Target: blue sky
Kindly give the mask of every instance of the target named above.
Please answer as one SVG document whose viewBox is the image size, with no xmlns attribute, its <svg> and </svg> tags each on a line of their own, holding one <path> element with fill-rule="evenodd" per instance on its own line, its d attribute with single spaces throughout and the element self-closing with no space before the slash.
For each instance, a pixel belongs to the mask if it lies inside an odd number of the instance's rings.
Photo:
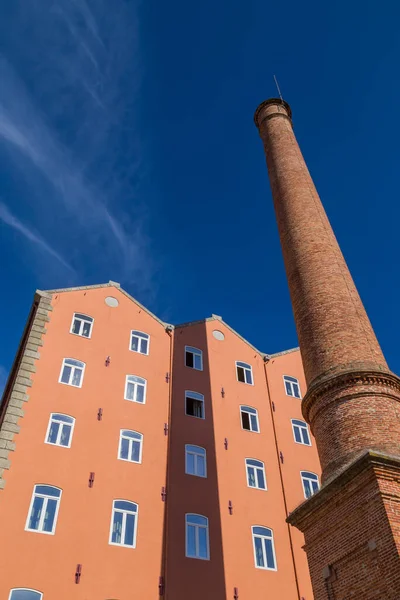
<svg viewBox="0 0 400 600">
<path fill-rule="evenodd" d="M 3 337 L 0 352 L 0 381 L 11 365 L 35 289 L 42 289 L 99 283 L 113 279 L 164 320 L 177 324 L 217 313 L 262 351 L 273 352 L 296 346 L 297 342 L 261 144 L 252 121 L 254 110 L 261 101 L 276 94 L 272 75 L 276 73 L 284 96 L 293 108 L 295 131 L 323 201 L 391 368 L 400 372 L 397 342 L 399 227 L 400 208 L 398 198 L 400 85 L 398 76 L 400 52 L 399 11 L 392 2 L 267 2 L 260 0 L 189 3 L 182 0 L 159 1 L 111 0 L 2 0 L 0 30 L 0 224 Z"/>
</svg>

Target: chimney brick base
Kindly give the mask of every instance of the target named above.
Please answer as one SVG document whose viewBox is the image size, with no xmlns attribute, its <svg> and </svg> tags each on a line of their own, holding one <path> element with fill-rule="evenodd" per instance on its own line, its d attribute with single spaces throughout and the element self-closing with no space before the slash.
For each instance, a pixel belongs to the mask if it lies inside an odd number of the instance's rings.
<svg viewBox="0 0 400 600">
<path fill-rule="evenodd" d="M 288 522 L 301 530 L 304 534 L 315 600 L 398 600 L 400 596 L 400 458 L 377 452 L 368 451 L 323 486 L 320 491 L 305 502 L 289 515 Z"/>
</svg>

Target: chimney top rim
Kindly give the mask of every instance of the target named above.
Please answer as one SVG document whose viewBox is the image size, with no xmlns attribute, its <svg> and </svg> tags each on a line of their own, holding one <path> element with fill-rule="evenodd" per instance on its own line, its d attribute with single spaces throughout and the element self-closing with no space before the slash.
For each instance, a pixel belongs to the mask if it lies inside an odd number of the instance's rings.
<svg viewBox="0 0 400 600">
<path fill-rule="evenodd" d="M 258 129 L 260 124 L 259 121 L 259 117 L 260 113 L 265 107 L 269 105 L 276 104 L 283 106 L 286 111 L 290 120 L 292 117 L 292 113 L 290 105 L 284 100 L 279 98 L 271 98 L 262 102 L 257 108 L 254 115 L 254 123 Z"/>
</svg>

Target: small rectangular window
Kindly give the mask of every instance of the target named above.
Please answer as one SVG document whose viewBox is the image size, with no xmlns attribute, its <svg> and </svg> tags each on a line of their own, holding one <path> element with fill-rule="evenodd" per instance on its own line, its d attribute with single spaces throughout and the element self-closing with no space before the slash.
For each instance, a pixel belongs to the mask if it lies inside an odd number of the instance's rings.
<svg viewBox="0 0 400 600">
<path fill-rule="evenodd" d="M 75 419 L 66 415 L 55 413 L 51 413 L 45 443 L 51 444 L 69 448 L 71 445 L 72 435 L 75 422 Z"/>
<path fill-rule="evenodd" d="M 23 588 L 13 588 L 10 593 L 9 600 L 42 600 L 43 596 L 42 593 L 31 589 Z"/>
<path fill-rule="evenodd" d="M 196 392 L 186 391 L 185 394 L 185 411 L 187 415 L 199 418 L 204 419 L 205 414 L 204 413 L 204 396 Z"/>
<path fill-rule="evenodd" d="M 146 402 L 146 393 L 147 383 L 145 379 L 134 375 L 129 375 L 126 377 L 125 394 L 124 399 L 143 404 Z"/>
<path fill-rule="evenodd" d="M 303 487 L 304 494 L 305 498 L 309 498 L 316 493 L 319 489 L 319 479 L 317 475 L 311 472 L 302 471 L 301 476 Z"/>
<path fill-rule="evenodd" d="M 248 364 L 243 362 L 237 361 L 236 362 L 237 381 L 251 385 L 253 385 L 253 380 L 252 369 L 251 365 Z"/>
<path fill-rule="evenodd" d="M 185 365 L 196 370 L 203 370 L 202 351 L 194 347 L 185 346 Z"/>
<path fill-rule="evenodd" d="M 187 444 L 185 447 L 185 462 L 186 466 L 185 470 L 186 474 L 194 475 L 201 477 L 206 477 L 206 450 L 201 447 Z"/>
<path fill-rule="evenodd" d="M 240 408 L 242 428 L 249 431 L 255 432 L 259 432 L 258 411 L 251 407 L 245 406 L 241 406 Z"/>
<path fill-rule="evenodd" d="M 289 376 L 284 376 L 283 378 L 284 380 L 286 395 L 301 399 L 300 387 L 299 382 L 296 378 Z"/>
<path fill-rule="evenodd" d="M 311 445 L 310 437 L 307 423 L 303 421 L 295 419 L 291 420 L 292 425 L 293 433 L 296 444 L 297 443 L 309 446 Z"/>
<path fill-rule="evenodd" d="M 93 318 L 89 316 L 82 314 L 78 313 L 74 313 L 71 326 L 70 333 L 83 337 L 90 338 L 91 336 L 93 322 Z"/>
<path fill-rule="evenodd" d="M 131 332 L 130 349 L 131 351 L 146 355 L 150 354 L 149 353 L 149 348 L 150 338 L 149 334 L 140 331 L 132 330 Z"/>
<path fill-rule="evenodd" d="M 137 519 L 138 505 L 132 502 L 123 500 L 115 500 L 113 503 L 113 511 L 111 523 L 110 539 L 109 543 L 111 544 L 134 548 L 136 544 Z"/>
<path fill-rule="evenodd" d="M 265 527 L 253 526 L 252 528 L 255 562 L 255 566 L 258 568 L 270 570 L 277 570 L 276 563 L 274 546 L 273 533 L 271 529 Z"/>
<path fill-rule="evenodd" d="M 208 519 L 203 516 L 195 514 L 186 514 L 186 556 L 192 558 L 207 560 L 210 558 L 209 547 L 208 524 Z"/>
<path fill-rule="evenodd" d="M 27 530 L 50 534 L 54 534 L 55 530 L 61 494 L 61 490 L 55 487 L 46 485 L 35 485 L 28 516 L 26 527 Z"/>
<path fill-rule="evenodd" d="M 69 385 L 76 387 L 81 387 L 83 382 L 83 378 L 85 367 L 84 363 L 75 359 L 65 358 L 63 361 L 59 379 L 59 382 L 64 384 Z"/>
<path fill-rule="evenodd" d="M 267 490 L 266 482 L 264 464 L 263 462 L 255 459 L 245 459 L 246 466 L 248 486 L 251 487 L 263 490 Z"/>
<path fill-rule="evenodd" d="M 118 458 L 124 460 L 137 463 L 141 463 L 142 451 L 143 435 L 137 432 L 129 430 L 120 430 L 120 438 Z"/>
</svg>

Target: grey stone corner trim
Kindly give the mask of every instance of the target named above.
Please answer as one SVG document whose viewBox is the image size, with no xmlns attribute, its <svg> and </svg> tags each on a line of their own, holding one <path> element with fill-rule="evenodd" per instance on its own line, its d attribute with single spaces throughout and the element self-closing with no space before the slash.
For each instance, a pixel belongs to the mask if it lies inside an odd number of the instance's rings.
<svg viewBox="0 0 400 600">
<path fill-rule="evenodd" d="M 42 336 L 46 333 L 46 324 L 50 319 L 49 314 L 52 310 L 51 301 L 52 297 L 51 293 L 36 290 L 34 301 L 17 352 L 5 389 L 0 406 L 0 490 L 5 487 L 5 481 L 3 477 L 4 470 L 8 470 L 11 465 L 11 453 L 15 450 L 16 444 L 15 437 L 20 431 L 19 421 L 24 415 L 23 407 L 25 402 L 29 400 L 29 391 L 33 383 L 31 375 L 36 372 L 35 362 L 40 358 L 40 348 L 43 344 Z"/>
</svg>

